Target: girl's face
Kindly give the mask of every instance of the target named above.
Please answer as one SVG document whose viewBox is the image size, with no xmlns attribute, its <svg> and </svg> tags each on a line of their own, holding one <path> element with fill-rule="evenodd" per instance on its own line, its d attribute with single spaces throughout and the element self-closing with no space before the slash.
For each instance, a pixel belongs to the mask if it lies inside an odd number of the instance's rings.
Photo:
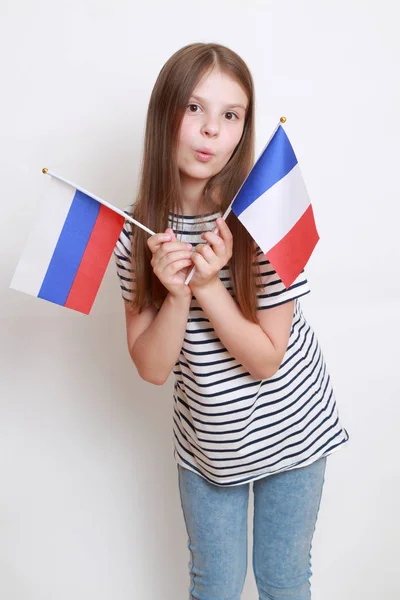
<svg viewBox="0 0 400 600">
<path fill-rule="evenodd" d="M 177 157 L 181 180 L 183 184 L 199 183 L 202 179 L 204 184 L 226 165 L 239 142 L 243 131 L 248 99 L 242 87 L 228 75 L 214 69 L 209 75 L 202 79 L 194 89 L 187 106 L 181 124 L 178 142 L 178 152 Z M 206 154 L 199 153 L 202 149 Z"/>
</svg>

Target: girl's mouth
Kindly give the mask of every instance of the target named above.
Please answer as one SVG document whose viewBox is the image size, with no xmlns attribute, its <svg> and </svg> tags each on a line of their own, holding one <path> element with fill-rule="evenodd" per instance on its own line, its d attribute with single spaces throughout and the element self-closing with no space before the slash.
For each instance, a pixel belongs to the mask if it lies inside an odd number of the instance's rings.
<svg viewBox="0 0 400 600">
<path fill-rule="evenodd" d="M 212 154 L 202 153 L 204 152 L 195 151 L 195 153 L 197 157 L 200 161 L 205 162 L 209 161 L 213 156 Z"/>
</svg>

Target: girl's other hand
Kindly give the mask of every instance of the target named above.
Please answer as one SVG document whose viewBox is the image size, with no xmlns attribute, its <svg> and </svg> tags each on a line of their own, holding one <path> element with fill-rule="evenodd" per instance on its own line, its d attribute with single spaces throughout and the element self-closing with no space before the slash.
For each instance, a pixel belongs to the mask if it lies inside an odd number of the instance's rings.
<svg viewBox="0 0 400 600">
<path fill-rule="evenodd" d="M 153 235 L 148 238 L 147 243 L 152 253 L 151 265 L 155 274 L 172 295 L 178 297 L 191 296 L 192 292 L 190 286 L 183 284 L 193 265 L 192 258 L 193 249 L 189 244 L 182 242 L 178 242 L 172 228 L 167 228 L 164 233 L 158 233 Z"/>
<path fill-rule="evenodd" d="M 194 294 L 197 288 L 203 287 L 218 278 L 218 273 L 228 262 L 232 256 L 233 246 L 233 237 L 231 232 L 224 219 L 218 218 L 216 222 L 219 230 L 219 234 L 209 231 L 200 236 L 210 244 L 200 244 L 196 246 L 196 250 L 193 254 L 192 259 L 196 269 L 194 274 L 189 283 Z"/>
</svg>

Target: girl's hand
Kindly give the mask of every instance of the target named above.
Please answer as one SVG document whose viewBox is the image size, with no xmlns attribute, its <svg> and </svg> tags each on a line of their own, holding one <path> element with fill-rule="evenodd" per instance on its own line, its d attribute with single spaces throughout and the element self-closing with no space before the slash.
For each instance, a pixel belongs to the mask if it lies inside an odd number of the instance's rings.
<svg viewBox="0 0 400 600">
<path fill-rule="evenodd" d="M 233 239 L 232 234 L 224 219 L 218 218 L 216 222 L 219 229 L 219 235 L 210 231 L 204 233 L 201 237 L 205 239 L 211 245 L 203 244 L 199 244 L 191 257 L 196 268 L 195 272 L 189 283 L 194 294 L 197 288 L 205 286 L 214 280 L 218 278 L 218 273 L 228 262 L 232 256 L 233 244 Z"/>
<path fill-rule="evenodd" d="M 176 241 L 176 236 L 171 228 L 167 228 L 164 233 L 158 233 L 153 235 L 148 238 L 147 243 L 152 253 L 151 265 L 155 274 L 172 295 L 176 297 L 191 296 L 192 292 L 190 286 L 183 284 L 193 264 L 191 258 L 193 251 L 192 247 L 188 244 Z"/>
</svg>

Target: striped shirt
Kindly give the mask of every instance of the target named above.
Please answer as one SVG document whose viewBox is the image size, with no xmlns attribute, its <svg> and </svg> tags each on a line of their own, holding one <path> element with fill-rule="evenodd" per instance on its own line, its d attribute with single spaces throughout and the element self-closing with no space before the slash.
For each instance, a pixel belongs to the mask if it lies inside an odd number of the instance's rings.
<svg viewBox="0 0 400 600">
<path fill-rule="evenodd" d="M 303 315 L 299 299 L 310 291 L 304 270 L 287 290 L 263 253 L 258 246 L 256 257 L 260 264 L 261 279 L 258 288 L 258 310 L 264 310 L 294 299 L 294 313 L 287 349 L 278 371 L 272 376 L 263 380 L 254 379 L 244 367 L 226 350 L 196 299 L 192 297 L 184 339 L 179 358 L 174 367 L 173 426 L 174 457 L 178 464 L 198 474 L 215 485 L 230 486 L 246 483 L 277 472 L 302 467 L 332 453 L 348 441 L 350 435 L 341 424 L 331 381 L 317 336 Z M 189 216 L 169 216 L 169 226 L 173 228 L 178 240 L 196 245 L 204 242 L 200 235 L 216 226 L 216 219 L 223 214 L 219 212 L 205 215 Z M 117 271 L 124 300 L 132 299 L 135 288 L 134 274 L 130 260 L 130 241 L 133 227 L 127 220 L 114 251 Z M 219 277 L 233 298 L 229 263 L 219 273 Z"/>
</svg>

